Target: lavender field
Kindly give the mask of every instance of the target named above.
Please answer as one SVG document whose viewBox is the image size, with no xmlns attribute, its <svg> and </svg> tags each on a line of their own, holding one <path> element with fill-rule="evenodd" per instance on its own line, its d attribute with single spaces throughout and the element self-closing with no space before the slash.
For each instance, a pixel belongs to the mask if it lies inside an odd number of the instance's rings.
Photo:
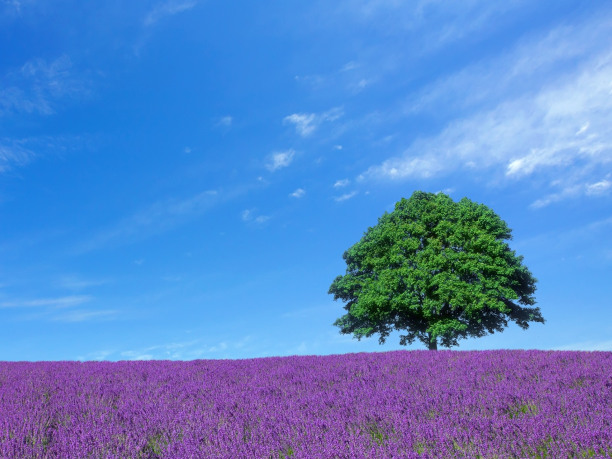
<svg viewBox="0 0 612 459">
<path fill-rule="evenodd" d="M 0 458 L 29 457 L 48 458 L 186 458 L 207 457 L 300 458 L 481 457 L 485 458 L 532 457 L 612 457 L 612 352 L 514 351 L 401 351 L 381 353 L 233 360 L 97 362 L 0 362 Z"/>
</svg>

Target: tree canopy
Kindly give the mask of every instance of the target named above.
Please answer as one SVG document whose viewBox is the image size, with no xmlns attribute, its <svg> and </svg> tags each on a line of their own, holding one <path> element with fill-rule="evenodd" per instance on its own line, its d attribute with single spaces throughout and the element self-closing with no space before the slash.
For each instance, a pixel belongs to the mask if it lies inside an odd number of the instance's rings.
<svg viewBox="0 0 612 459">
<path fill-rule="evenodd" d="M 361 240 L 344 252 L 343 257 L 347 265 L 346 274 L 335 278 L 328 292 L 344 302 L 347 313 L 334 322 L 342 334 L 352 334 L 358 339 L 378 334 L 381 345 L 393 330 L 406 331 L 400 337 L 400 345 L 412 344 L 417 339 L 434 351 L 438 343 L 445 347 L 457 346 L 459 339 L 484 336 L 505 329 L 509 319 L 525 330 L 531 321 L 545 323 L 539 308 L 533 307 L 536 280 L 522 263 L 523 257 L 516 254 L 505 241 L 511 240 L 511 231 L 503 220 L 488 207 L 465 198 L 456 203 L 447 194 L 416 191 L 409 199 L 402 198 L 391 213 L 385 212 L 376 226 L 368 228 Z"/>
</svg>

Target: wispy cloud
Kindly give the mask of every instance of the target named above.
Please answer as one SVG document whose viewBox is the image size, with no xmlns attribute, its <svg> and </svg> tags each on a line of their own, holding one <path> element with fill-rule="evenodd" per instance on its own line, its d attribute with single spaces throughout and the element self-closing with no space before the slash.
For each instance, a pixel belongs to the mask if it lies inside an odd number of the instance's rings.
<svg viewBox="0 0 612 459">
<path fill-rule="evenodd" d="M 90 303 L 95 298 L 90 295 L 69 295 L 71 296 L 53 297 L 48 297 L 24 300 L 17 300 L 5 301 L 0 303 L 0 309 L 13 309 L 22 314 L 18 317 L 22 320 L 44 320 L 60 322 L 81 322 L 98 319 L 109 319 L 113 318 L 117 315 L 118 311 L 114 310 L 106 310 L 84 309 L 80 307 L 86 303 Z"/>
<path fill-rule="evenodd" d="M 14 138 L 0 138 L 0 173 L 8 171 L 17 168 L 26 166 L 38 158 L 86 151 L 89 147 L 88 143 L 93 139 L 88 136 L 36 136 L 38 137 Z"/>
<path fill-rule="evenodd" d="M 315 114 L 307 114 L 301 113 L 299 114 L 295 113 L 284 118 L 284 123 L 289 123 L 294 125 L 297 133 L 304 137 L 309 136 L 316 128 L 315 122 L 316 116 Z"/>
<path fill-rule="evenodd" d="M 305 194 L 305 190 L 301 188 L 299 188 L 289 195 L 290 197 L 299 198 L 303 197 Z"/>
<path fill-rule="evenodd" d="M 23 141 L 4 138 L 0 140 L 0 173 L 5 172 L 15 166 L 22 166 L 30 162 L 34 155 L 33 151 L 25 147 Z"/>
<path fill-rule="evenodd" d="M 64 308 L 77 306 L 91 301 L 93 297 L 89 295 L 70 295 L 72 296 L 67 296 L 52 298 L 42 298 L 27 300 L 17 300 L 1 302 L 0 304 L 0 308 L 30 308 L 43 307 Z"/>
<path fill-rule="evenodd" d="M 612 182 L 609 178 L 611 177 L 609 173 L 606 178 L 600 181 L 591 184 L 587 184 L 586 187 L 585 194 L 595 196 L 606 194 L 609 192 L 612 186 Z"/>
<path fill-rule="evenodd" d="M 227 193 L 222 196 L 215 190 L 208 190 L 185 199 L 169 199 L 157 202 L 110 227 L 102 230 L 83 242 L 77 243 L 74 249 L 76 253 L 85 253 L 111 244 L 121 244 L 169 230 L 177 225 L 209 210 L 221 201 L 231 198 L 235 194 L 240 192 Z"/>
<path fill-rule="evenodd" d="M 522 0 L 505 1 L 502 5 L 482 0 L 466 2 L 420 0 L 409 2 L 394 0 L 343 0 L 334 11 L 342 16 L 345 21 L 349 18 L 385 32 L 388 35 L 407 34 L 414 38 L 418 46 L 414 46 L 415 52 L 426 53 L 439 48 L 450 42 L 454 42 L 490 29 L 502 18 L 518 8 L 529 8 L 529 3 Z M 434 23 L 438 27 L 431 27 Z"/>
<path fill-rule="evenodd" d="M 67 55 L 63 55 L 51 61 L 39 58 L 28 61 L 20 68 L 13 70 L 0 79 L 4 88 L 0 90 L 0 116 L 19 113 L 49 115 L 55 112 L 57 102 L 63 98 L 89 95 L 89 83 L 82 77 L 75 75 L 71 59 Z"/>
<path fill-rule="evenodd" d="M 64 313 L 58 314 L 51 318 L 51 320 L 59 322 L 65 322 L 72 323 L 89 321 L 94 320 L 109 319 L 113 319 L 117 315 L 118 311 L 114 310 L 75 310 Z"/>
<path fill-rule="evenodd" d="M 170 16 L 189 10 L 196 6 L 197 1 L 193 0 L 171 0 L 162 2 L 155 5 L 152 10 L 147 13 L 144 20 L 144 26 L 150 26 L 155 25 L 158 21 L 165 17 Z"/>
<path fill-rule="evenodd" d="M 153 354 L 150 354 L 137 351 L 124 351 L 119 354 L 122 358 L 122 360 L 131 360 L 136 361 L 149 360 L 153 360 L 154 358 Z"/>
<path fill-rule="evenodd" d="M 6 8 L 15 9 L 13 10 L 19 11 L 21 7 L 21 0 L 3 0 L 3 4 L 5 7 Z"/>
<path fill-rule="evenodd" d="M 243 210 L 241 213 L 241 219 L 245 222 L 253 222 L 257 224 L 262 224 L 269 220 L 270 218 L 269 216 L 261 215 L 256 215 L 255 210 L 256 209 L 246 209 L 248 210 Z"/>
<path fill-rule="evenodd" d="M 608 253 L 612 248 L 612 243 L 608 243 L 608 235 L 612 230 L 612 216 L 563 230 L 546 231 L 528 238 L 524 238 L 515 242 L 517 249 L 523 252 L 530 252 L 538 255 L 543 261 L 557 263 L 558 261 L 571 260 L 575 264 L 577 260 L 583 260 L 592 268 L 598 266 L 603 267 L 609 265 L 610 259 Z M 582 269 L 578 265 L 575 269 Z"/>
<path fill-rule="evenodd" d="M 77 356 L 75 360 L 82 361 L 101 361 L 108 360 L 106 359 L 114 353 L 114 352 L 110 350 L 101 350 L 99 351 L 91 352 L 85 355 Z"/>
<path fill-rule="evenodd" d="M 560 346 L 552 348 L 551 350 L 568 351 L 572 350 L 579 351 L 612 351 L 612 340 L 608 340 L 606 341 L 587 341 L 574 343 Z"/>
<path fill-rule="evenodd" d="M 250 210 L 243 210 L 241 213 L 241 217 L 243 221 L 249 221 L 252 217 L 251 218 L 252 211 Z"/>
<path fill-rule="evenodd" d="M 523 40 L 505 53 L 471 65 L 449 76 L 445 76 L 433 82 L 407 100 L 404 109 L 407 113 L 414 114 L 439 112 L 440 106 L 444 107 L 443 113 L 455 113 L 476 108 L 494 108 L 500 100 L 523 95 L 541 89 L 543 85 L 554 83 L 555 76 L 567 69 L 574 68 L 576 63 L 590 56 L 608 53 L 604 38 L 609 31 L 609 18 L 602 20 L 592 20 L 580 25 L 572 26 L 562 26 L 551 30 L 543 36 Z"/>
<path fill-rule="evenodd" d="M 217 123 L 216 121 L 216 126 L 221 127 L 228 128 L 232 126 L 233 122 L 233 117 L 228 115 L 229 116 L 224 116 L 218 119 Z"/>
<path fill-rule="evenodd" d="M 349 185 L 350 181 L 349 179 L 341 179 L 343 180 L 338 180 L 333 184 L 334 188 L 338 188 L 345 187 Z"/>
<path fill-rule="evenodd" d="M 55 283 L 56 287 L 69 290 L 76 291 L 98 286 L 103 285 L 110 281 L 103 279 L 85 279 L 76 275 L 66 275 L 60 277 Z"/>
<path fill-rule="evenodd" d="M 591 49 L 584 50 L 584 45 L 558 48 L 558 43 L 546 37 L 539 42 L 520 45 L 521 53 L 513 51 L 505 59 L 491 62 L 484 73 L 488 76 L 481 86 L 490 80 L 495 87 L 497 79 L 504 80 L 513 75 L 503 86 L 511 86 L 515 81 L 523 92 L 502 90 L 486 97 L 486 103 L 475 103 L 475 109 L 461 118 L 451 121 L 437 136 L 418 139 L 400 156 L 390 158 L 368 169 L 360 178 L 395 180 L 441 176 L 458 171 L 491 170 L 497 182 L 522 180 L 536 174 L 550 178 L 551 189 L 558 188 L 551 195 L 533 204 L 537 207 L 572 196 L 605 193 L 609 187 L 607 178 L 601 179 L 612 167 L 612 130 L 608 127 L 612 116 L 612 54 L 609 50 Z M 565 62 L 570 56 L 575 64 L 564 67 L 560 77 L 549 75 L 528 87 L 521 87 L 521 79 L 549 61 L 551 66 Z M 431 90 L 437 94 L 470 94 L 470 72 L 466 71 L 451 84 L 453 91 L 447 93 L 448 82 L 444 82 L 442 88 Z M 586 32 L 564 28 L 551 35 L 557 37 L 564 36 L 564 41 L 570 42 L 573 35 L 583 36 Z M 595 25 L 593 30 L 602 32 L 603 27 Z M 479 64 L 478 71 L 482 70 L 484 64 Z M 478 80 L 477 71 L 473 76 Z"/>
<path fill-rule="evenodd" d="M 320 114 L 308 113 L 295 113 L 285 117 L 283 121 L 286 124 L 293 124 L 298 134 L 303 137 L 309 137 L 323 122 L 332 122 L 343 116 L 343 109 L 339 107 L 336 107 L 328 111 Z"/>
<path fill-rule="evenodd" d="M 111 358 L 115 354 L 122 360 L 150 360 L 157 359 L 188 360 L 206 358 L 228 358 L 235 352 L 242 350 L 251 342 L 251 336 L 245 336 L 237 340 L 233 339 L 231 342 L 223 339 L 213 343 L 206 343 L 201 339 L 155 345 L 133 350 L 127 350 L 119 352 L 103 352 L 102 356 L 104 360 Z M 101 353 L 93 353 L 92 355 L 98 355 Z"/>
<path fill-rule="evenodd" d="M 17 16 L 21 14 L 23 8 L 35 3 L 38 0 L 4 0 L 0 6 L 0 7 L 4 6 L 4 13 L 12 14 Z"/>
<path fill-rule="evenodd" d="M 352 191 L 354 192 L 347 193 L 333 199 L 337 202 L 342 202 L 352 198 L 357 195 L 357 191 Z"/>
<path fill-rule="evenodd" d="M 558 192 L 549 194 L 533 202 L 530 207 L 537 209 L 547 206 L 553 203 L 561 201 L 568 198 L 573 198 L 585 195 L 591 197 L 601 197 L 609 195 L 612 188 L 612 183 L 609 179 L 611 174 L 608 174 L 605 178 L 595 183 L 567 184 L 560 180 L 553 181 L 551 185 L 562 189 Z"/>
<path fill-rule="evenodd" d="M 266 168 L 272 172 L 282 168 L 288 167 L 294 159 L 296 152 L 292 149 L 287 150 L 279 152 L 275 152 L 269 155 L 267 163 Z"/>
</svg>

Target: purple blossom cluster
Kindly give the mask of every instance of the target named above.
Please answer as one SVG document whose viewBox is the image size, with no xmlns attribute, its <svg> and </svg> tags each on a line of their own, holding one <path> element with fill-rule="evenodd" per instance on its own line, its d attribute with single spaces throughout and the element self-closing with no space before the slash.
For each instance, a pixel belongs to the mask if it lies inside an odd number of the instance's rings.
<svg viewBox="0 0 612 459">
<path fill-rule="evenodd" d="M 401 351 L 381 353 L 230 360 L 99 362 L 0 362 L 0 457 L 8 458 L 316 458 L 552 457 L 612 457 L 612 352 L 514 351 Z"/>
</svg>

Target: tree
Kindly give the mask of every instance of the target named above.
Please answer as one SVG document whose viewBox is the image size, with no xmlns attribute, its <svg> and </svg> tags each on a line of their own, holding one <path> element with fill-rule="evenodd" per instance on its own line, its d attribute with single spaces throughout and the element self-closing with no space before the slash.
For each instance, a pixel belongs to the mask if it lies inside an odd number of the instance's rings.
<svg viewBox="0 0 612 459">
<path fill-rule="evenodd" d="M 522 307 L 518 304 L 534 306 L 535 279 L 522 262 L 523 258 L 510 249 L 505 241 L 511 239 L 511 231 L 503 220 L 488 207 L 465 198 L 455 203 L 447 194 L 416 191 L 409 199 L 402 198 L 391 213 L 385 212 L 376 226 L 368 228 L 361 240 L 344 252 L 343 257 L 347 265 L 346 274 L 335 278 L 328 293 L 344 301 L 347 313 L 334 322 L 342 334 L 353 334 L 358 340 L 378 333 L 382 345 L 392 330 L 407 331 L 400 339 L 400 345 L 412 344 L 416 338 L 432 350 L 437 350 L 438 341 L 444 347 L 458 346 L 458 339 L 484 336 L 495 331 L 503 331 L 510 319 L 526 330 L 530 321 L 545 323 L 539 308 Z"/>
</svg>

